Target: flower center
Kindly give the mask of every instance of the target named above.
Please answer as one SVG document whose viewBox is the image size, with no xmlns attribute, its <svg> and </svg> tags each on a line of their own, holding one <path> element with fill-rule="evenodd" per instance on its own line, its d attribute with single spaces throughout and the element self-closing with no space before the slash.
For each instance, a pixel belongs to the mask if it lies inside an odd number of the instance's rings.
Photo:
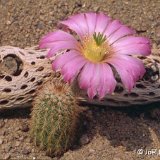
<svg viewBox="0 0 160 160">
<path fill-rule="evenodd" d="M 81 50 L 85 57 L 86 58 L 91 61 L 94 62 L 102 62 L 106 57 L 106 56 L 110 55 L 111 51 L 110 47 L 106 42 L 106 37 L 99 33 L 97 35 L 96 33 L 92 36 L 94 37 L 88 37 L 84 39 L 82 43 Z"/>
</svg>

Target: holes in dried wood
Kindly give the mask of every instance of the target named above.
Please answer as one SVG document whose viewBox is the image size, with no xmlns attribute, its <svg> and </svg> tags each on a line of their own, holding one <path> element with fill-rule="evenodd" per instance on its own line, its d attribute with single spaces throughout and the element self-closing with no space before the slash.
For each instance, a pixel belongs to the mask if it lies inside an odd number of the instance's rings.
<svg viewBox="0 0 160 160">
<path fill-rule="evenodd" d="M 30 54 L 34 54 L 34 52 L 29 51 L 28 53 Z"/>
<path fill-rule="evenodd" d="M 5 88 L 4 87 L 3 92 L 11 92 L 11 89 L 9 88 Z"/>
<path fill-rule="evenodd" d="M 128 94 L 124 94 L 125 97 L 128 97 Z"/>
<path fill-rule="evenodd" d="M 151 96 L 155 96 L 155 93 L 153 92 L 149 92 L 150 97 Z"/>
<path fill-rule="evenodd" d="M 44 67 L 42 66 L 37 69 L 35 70 L 38 71 L 43 71 L 44 69 Z"/>
<path fill-rule="evenodd" d="M 7 77 L 6 75 L 5 80 L 9 82 L 12 81 L 12 77 L 8 76 Z"/>
<path fill-rule="evenodd" d="M 60 78 L 61 74 L 60 72 L 55 72 L 55 76 L 54 77 Z M 51 73 L 50 72 L 50 74 L 51 74 Z"/>
<path fill-rule="evenodd" d="M 27 78 L 29 74 L 28 72 L 25 72 L 24 77 Z"/>
<path fill-rule="evenodd" d="M 35 77 L 34 77 L 29 81 L 34 82 L 35 81 Z"/>
<path fill-rule="evenodd" d="M 136 87 L 139 88 L 143 89 L 146 88 L 143 84 L 136 84 Z"/>
<path fill-rule="evenodd" d="M 37 57 L 37 59 L 45 59 L 45 56 L 41 55 L 43 56 Z"/>
<path fill-rule="evenodd" d="M 154 67 L 146 68 L 146 72 L 143 78 L 144 80 L 151 81 L 153 82 L 158 80 L 159 78 L 159 68 L 156 68 L 158 70 L 155 70 L 156 65 L 155 67 L 154 65 Z"/>
<path fill-rule="evenodd" d="M 35 89 L 32 90 L 27 93 L 28 94 L 33 94 L 35 91 Z"/>
<path fill-rule="evenodd" d="M 44 76 L 42 77 L 44 78 L 52 76 L 51 75 L 51 73 L 49 73 Z"/>
<path fill-rule="evenodd" d="M 5 76 L 6 75 L 0 75 L 0 79 L 3 79 Z"/>
<path fill-rule="evenodd" d="M 35 65 L 35 62 L 33 61 L 32 60 L 31 65 Z"/>
<path fill-rule="evenodd" d="M 122 86 L 116 86 L 115 91 L 115 92 L 120 93 L 122 93 L 124 89 L 123 88 Z"/>
<path fill-rule="evenodd" d="M 14 76 L 19 76 L 21 73 L 23 69 L 23 62 L 17 55 L 13 54 L 8 54 L 8 55 L 4 57 L 4 62 L 3 60 L 5 71 L 6 72 L 9 74 L 13 75 Z"/>
<path fill-rule="evenodd" d="M 25 99 L 23 98 L 25 97 L 20 97 L 15 100 L 19 101 Z"/>
<path fill-rule="evenodd" d="M 25 83 L 24 85 L 21 86 L 21 89 L 24 89 L 28 87 Z"/>
<path fill-rule="evenodd" d="M 134 97 L 138 97 L 139 95 L 137 93 L 131 92 L 129 95 L 129 96 Z"/>
<path fill-rule="evenodd" d="M 42 79 L 41 81 L 37 81 L 37 85 L 41 85 L 43 83 Z"/>
<path fill-rule="evenodd" d="M 4 105 L 8 103 L 10 101 L 6 100 L 2 100 L 1 102 L 0 100 L 0 105 Z"/>
</svg>

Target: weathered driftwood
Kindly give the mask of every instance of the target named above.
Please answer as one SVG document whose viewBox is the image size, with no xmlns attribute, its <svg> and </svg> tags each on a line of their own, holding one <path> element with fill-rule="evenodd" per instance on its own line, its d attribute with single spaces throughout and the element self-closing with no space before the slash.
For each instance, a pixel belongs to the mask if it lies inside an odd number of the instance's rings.
<svg viewBox="0 0 160 160">
<path fill-rule="evenodd" d="M 47 81 L 52 76 L 56 78 L 57 74 L 51 69 L 51 61 L 45 58 L 47 50 L 39 50 L 35 47 L 30 48 L 22 49 L 15 47 L 5 46 L 0 48 L 0 109 L 11 108 L 21 106 L 19 107 L 27 106 L 31 105 L 32 100 L 36 94 L 36 90 L 38 90 L 43 83 Z M 103 101 L 98 101 L 96 98 L 92 101 L 88 100 L 84 91 L 79 98 L 79 102 L 83 102 L 89 104 L 94 104 L 114 106 L 126 106 L 130 105 L 143 104 L 160 101 L 160 81 L 159 77 L 160 69 L 160 58 L 158 54 L 159 50 L 153 50 L 154 53 L 150 56 L 148 58 L 140 57 L 143 61 L 145 65 L 147 71 L 143 79 L 137 82 L 135 87 L 130 94 L 125 90 L 120 82 L 118 84 L 114 94 L 112 95 L 107 95 Z"/>
</svg>

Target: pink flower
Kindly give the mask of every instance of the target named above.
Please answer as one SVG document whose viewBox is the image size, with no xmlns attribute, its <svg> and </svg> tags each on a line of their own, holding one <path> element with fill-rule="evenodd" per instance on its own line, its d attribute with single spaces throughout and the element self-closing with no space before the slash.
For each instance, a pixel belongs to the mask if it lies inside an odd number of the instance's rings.
<svg viewBox="0 0 160 160">
<path fill-rule="evenodd" d="M 116 81 L 113 70 L 118 72 L 122 82 L 127 90 L 131 90 L 134 86 L 136 81 L 144 75 L 145 69 L 143 63 L 138 59 L 131 55 L 141 55 L 146 56 L 150 54 L 151 50 L 150 43 L 148 39 L 143 37 L 139 37 L 133 36 L 135 32 L 117 20 L 113 20 L 105 14 L 101 13 L 82 13 L 70 17 L 66 20 L 60 22 L 64 29 L 70 31 L 70 32 L 66 32 L 62 30 L 58 30 L 54 32 L 50 33 L 42 38 L 40 42 L 40 48 L 51 48 L 47 56 L 50 57 L 54 56 L 61 51 L 64 51 L 57 55 L 55 59 L 52 64 L 54 70 L 59 70 L 63 76 L 65 81 L 70 82 L 77 78 L 79 85 L 80 89 L 86 89 L 89 97 L 92 98 L 97 94 L 101 100 L 106 94 L 111 94 L 115 89 L 116 85 Z M 69 34 L 71 32 L 74 34 Z"/>
</svg>

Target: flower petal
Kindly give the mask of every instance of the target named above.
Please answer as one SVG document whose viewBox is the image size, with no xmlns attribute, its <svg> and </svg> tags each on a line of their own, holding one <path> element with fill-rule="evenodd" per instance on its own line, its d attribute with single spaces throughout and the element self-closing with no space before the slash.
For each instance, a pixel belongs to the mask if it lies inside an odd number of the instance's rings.
<svg viewBox="0 0 160 160">
<path fill-rule="evenodd" d="M 122 26 L 121 22 L 117 20 L 114 20 L 110 22 L 106 28 L 104 32 L 104 35 L 106 35 L 106 39 L 107 38 L 117 30 Z"/>
<path fill-rule="evenodd" d="M 117 83 L 114 77 L 111 67 L 107 64 L 101 64 L 100 69 L 101 67 L 100 74 L 100 84 L 98 90 L 99 98 L 102 99 L 107 93 L 111 93 L 115 90 L 116 84 Z"/>
<path fill-rule="evenodd" d="M 148 56 L 151 52 L 151 47 L 147 44 L 132 44 L 128 45 L 124 47 L 123 46 L 119 47 L 114 47 L 114 50 L 116 54 L 131 55 L 139 55 Z"/>
<path fill-rule="evenodd" d="M 72 50 L 68 52 L 65 52 L 65 53 L 58 56 L 56 58 L 53 62 L 52 65 L 53 70 L 59 70 L 68 62 L 79 56 L 80 53 L 76 51 Z"/>
<path fill-rule="evenodd" d="M 73 62 L 72 60 L 66 63 L 62 68 L 61 73 L 63 76 L 64 80 L 70 83 L 74 78 L 75 78 L 76 74 L 77 76 L 81 68 L 85 65 L 86 61 L 80 54 L 79 56 L 75 57 L 77 58 L 74 58 Z"/>
<path fill-rule="evenodd" d="M 72 35 L 60 30 L 58 30 L 58 31 L 50 33 L 41 39 L 39 47 L 42 48 L 50 48 L 50 50 L 47 55 L 48 58 L 55 55 L 58 51 L 66 49 L 78 49 L 78 43 L 77 41 Z"/>
<path fill-rule="evenodd" d="M 108 93 L 112 93 L 114 90 L 116 85 L 116 81 L 113 75 L 113 73 L 110 66 L 107 64 L 92 64 L 91 74 L 89 75 L 90 77 L 87 76 L 87 78 L 86 77 L 83 72 L 79 75 L 81 76 L 80 78 L 82 79 L 79 79 L 80 85 L 81 88 L 86 89 L 87 89 L 88 96 L 92 99 L 97 93 L 99 94 L 99 98 L 101 99 Z M 82 71 L 86 70 L 85 69 L 84 67 Z M 83 87 L 81 86 L 82 84 L 83 86 Z M 88 80 L 87 82 L 86 79 Z M 83 79 L 83 83 L 82 81 Z"/>
<path fill-rule="evenodd" d="M 97 14 L 92 12 L 88 12 L 90 13 L 85 13 L 86 18 L 88 27 L 88 31 L 90 35 L 94 33 L 95 31 L 96 24 L 97 18 Z"/>
<path fill-rule="evenodd" d="M 89 62 L 85 64 L 79 76 L 79 80 L 77 81 L 79 81 L 79 85 L 81 89 L 86 89 L 90 88 L 91 84 L 91 80 L 93 76 L 94 72 L 94 64 L 90 62 Z"/>
<path fill-rule="evenodd" d="M 144 37 L 139 37 L 130 36 L 122 38 L 117 41 L 115 41 L 117 42 L 113 44 L 113 47 L 120 47 L 121 46 L 126 47 L 127 45 L 136 44 L 150 44 L 150 43 L 149 39 Z"/>
<path fill-rule="evenodd" d="M 92 99 L 93 99 L 93 98 L 96 94 L 96 89 L 92 87 L 91 87 L 87 89 L 87 93 L 89 98 Z"/>
<path fill-rule="evenodd" d="M 79 36 L 82 38 L 84 36 L 88 35 L 88 27 L 86 18 L 84 13 L 80 13 L 82 14 L 79 14 L 69 17 L 70 18 L 64 21 L 62 21 L 59 23 L 67 26 L 69 27 L 69 30 L 70 28 L 73 32 L 74 30 L 78 35 Z"/>
<path fill-rule="evenodd" d="M 51 46 L 51 48 L 47 55 L 48 58 L 53 56 L 59 51 L 61 51 L 67 49 L 73 49 L 78 50 L 77 44 L 71 41 L 65 42 L 67 41 L 56 41 L 58 42 L 48 43 L 46 46 L 50 48 Z"/>
<path fill-rule="evenodd" d="M 107 60 L 107 62 L 111 64 L 117 71 L 119 74 L 121 78 L 122 82 L 126 88 L 130 91 L 133 87 L 134 86 L 136 81 L 141 77 L 144 75 L 145 71 L 144 67 L 141 61 L 135 58 L 128 56 L 122 56 L 116 55 L 118 56 L 115 56 Z"/>
<path fill-rule="evenodd" d="M 98 13 L 100 14 L 97 14 L 97 18 L 95 32 L 98 33 L 103 33 L 108 25 L 111 21 L 111 18 L 106 15 L 102 13 Z"/>
<path fill-rule="evenodd" d="M 100 64 L 93 64 L 94 66 L 94 73 L 93 73 L 91 81 L 90 86 L 87 91 L 88 91 L 88 95 L 90 99 L 91 98 L 92 99 L 97 93 L 97 89 L 100 84 L 100 78 L 101 74 L 100 76 L 100 71 L 101 67 L 100 69 Z"/>
<path fill-rule="evenodd" d="M 127 67 L 126 68 L 130 73 L 133 77 L 135 81 L 139 80 L 139 78 L 142 78 L 145 72 L 144 64 L 137 58 L 132 58 L 134 57 L 128 56 L 127 55 L 121 56 L 117 55 L 117 59 L 119 59 L 116 61 L 122 61 L 122 63 L 124 62 Z"/>
<path fill-rule="evenodd" d="M 138 37 L 128 36 L 130 37 L 125 37 L 117 41 L 112 45 L 114 49 L 117 54 L 123 54 L 132 55 L 137 54 L 147 56 L 151 53 L 151 45 L 149 39 L 148 39 L 144 37 Z"/>
<path fill-rule="evenodd" d="M 109 43 L 111 44 L 118 40 L 119 39 L 123 37 L 128 35 L 135 34 L 135 31 L 128 27 L 123 25 L 124 26 L 122 26 L 116 31 L 112 34 L 111 35 L 108 39 Z"/>
<path fill-rule="evenodd" d="M 42 48 L 46 48 L 49 42 L 50 43 L 51 43 L 59 41 L 65 41 L 69 42 L 67 41 L 77 42 L 77 41 L 72 35 L 61 30 L 57 30 L 57 31 L 49 33 L 45 36 L 43 37 L 42 38 L 40 41 L 39 47 Z"/>
</svg>

